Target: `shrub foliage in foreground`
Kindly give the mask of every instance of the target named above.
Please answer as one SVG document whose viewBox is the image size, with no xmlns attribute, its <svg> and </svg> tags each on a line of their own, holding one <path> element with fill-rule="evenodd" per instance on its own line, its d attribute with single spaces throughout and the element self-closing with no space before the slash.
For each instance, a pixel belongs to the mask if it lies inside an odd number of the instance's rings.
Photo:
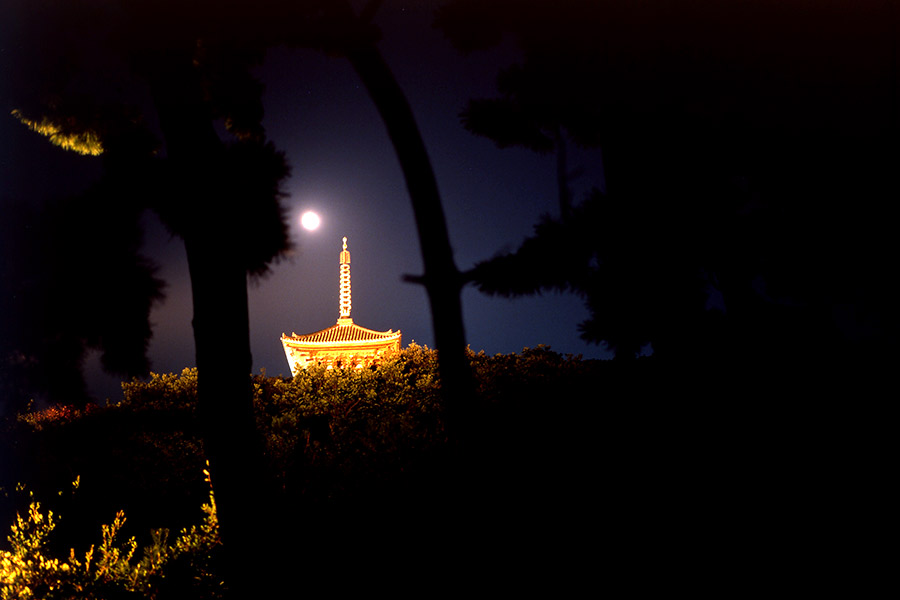
<svg viewBox="0 0 900 600">
<path fill-rule="evenodd" d="M 185 529 L 170 543 L 168 530 L 152 531 L 152 543 L 145 548 L 141 558 L 136 557 L 138 545 L 133 536 L 123 542 L 120 534 L 126 519 L 123 511 L 119 511 L 111 523 L 102 525 L 100 543 L 91 545 L 85 553 L 79 553 L 72 547 L 65 558 L 54 557 L 50 546 L 51 536 L 59 521 L 53 510 L 45 510 L 32 496 L 26 516 L 18 514 L 7 539 L 10 550 L 0 550 L 0 600 L 44 600 L 109 599 L 130 597 L 159 598 L 191 597 L 201 599 L 219 598 L 222 594 L 222 583 L 212 572 L 212 558 L 216 547 L 220 544 L 214 497 L 211 492 L 210 503 L 201 507 L 206 514 L 202 523 Z"/>
<path fill-rule="evenodd" d="M 280 489 L 323 500 L 415 468 L 447 444 L 436 352 L 413 343 L 370 369 L 309 369 L 292 378 L 254 376 L 256 424 L 265 441 L 270 474 Z M 168 511 L 163 522 L 150 522 L 151 527 L 188 523 L 206 493 L 196 475 L 205 464 L 197 423 L 197 369 L 185 369 L 179 374 L 153 374 L 148 381 L 124 382 L 122 402 L 76 410 L 61 406 L 21 415 L 11 430 L 18 468 L 13 481 L 0 481 L 0 488 L 22 481 L 41 495 L 53 494 L 62 482 L 80 475 L 84 484 L 82 493 L 99 498 L 105 515 L 124 506 L 131 517 L 145 508 Z M 557 354 L 542 346 L 515 354 L 488 356 L 483 353 L 469 353 L 477 384 L 479 413 L 472 420 L 494 428 L 492 438 L 513 427 L 546 426 L 548 418 L 563 418 L 570 413 L 559 410 L 576 395 L 596 404 L 581 391 L 592 387 L 594 397 L 601 363 Z M 103 506 L 106 497 L 126 501 L 123 505 Z"/>
<path fill-rule="evenodd" d="M 222 591 L 213 575 L 216 537 L 214 505 L 209 506 L 204 524 L 190 526 L 204 493 L 196 476 L 203 464 L 202 447 L 197 430 L 197 370 L 188 368 L 179 374 L 152 375 L 149 381 L 124 382 L 122 402 L 83 410 L 55 409 L 21 415 L 12 428 L 24 482 L 47 498 L 63 476 L 82 475 L 81 505 L 65 507 L 66 526 L 54 533 L 55 545 L 47 542 L 56 525 L 55 516 L 33 501 L 17 520 L 2 559 L 2 598 L 55 597 L 111 598 L 129 594 L 164 599 L 169 585 L 198 598 L 214 597 Z M 265 440 L 269 471 L 287 506 L 300 499 L 309 507 L 336 499 L 373 499 L 411 473 L 428 473 L 440 453 L 448 447 L 448 433 L 444 426 L 436 352 L 413 344 L 371 368 L 336 370 L 312 368 L 291 379 L 261 375 L 253 377 L 256 424 Z M 596 376 L 600 364 L 538 348 L 509 355 L 470 354 L 481 410 L 474 418 L 487 425 L 491 443 L 506 444 L 510 456 L 522 456 L 520 445 L 554 447 L 546 431 L 571 432 L 561 427 L 547 427 L 553 401 L 570 398 L 572 390 Z M 129 517 L 128 531 L 142 537 L 155 530 L 146 543 L 119 540 L 125 516 L 120 511 L 112 524 L 103 526 L 103 542 L 89 551 L 86 542 L 123 506 Z M 183 532 L 171 543 L 163 525 Z M 532 435 L 530 427 L 543 429 L 541 435 Z M 138 545 L 147 548 L 139 559 Z"/>
</svg>

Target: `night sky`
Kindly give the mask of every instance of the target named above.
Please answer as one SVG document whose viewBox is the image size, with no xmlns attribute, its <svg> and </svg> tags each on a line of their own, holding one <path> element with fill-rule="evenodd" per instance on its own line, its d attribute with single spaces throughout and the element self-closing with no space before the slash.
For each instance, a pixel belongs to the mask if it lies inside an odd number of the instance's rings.
<svg viewBox="0 0 900 600">
<path fill-rule="evenodd" d="M 290 373 L 279 339 L 282 333 L 309 333 L 333 325 L 338 315 L 338 255 L 344 235 L 352 256 L 353 319 L 359 325 L 376 330 L 401 329 L 405 346 L 412 341 L 434 346 L 425 288 L 401 281 L 404 275 L 422 273 L 421 253 L 404 180 L 381 118 L 347 60 L 310 50 L 273 48 L 256 74 L 265 85 L 265 126 L 268 137 L 286 155 L 292 169 L 284 202 L 291 229 L 292 251 L 250 288 L 251 332 L 254 372 L 264 369 L 270 375 Z M 516 148 L 498 149 L 491 140 L 473 135 L 463 128 L 458 115 L 470 98 L 495 96 L 497 70 L 522 59 L 511 39 L 490 50 L 461 55 L 431 24 L 435 2 L 385 2 L 376 19 L 384 34 L 379 47 L 408 98 L 426 144 L 440 187 L 457 266 L 463 271 L 501 251 L 514 251 L 543 215 L 559 216 L 554 157 Z M 759 43 L 737 57 L 756 68 L 754 78 L 733 89 L 750 89 L 756 103 L 770 107 L 758 116 L 762 122 L 775 112 L 783 122 L 835 118 L 834 107 L 846 108 L 838 127 L 867 129 L 897 115 L 885 79 L 896 66 L 896 45 L 890 46 L 890 30 L 878 26 L 880 4 L 843 15 L 836 5 L 812 17 L 829 19 L 823 34 L 811 20 L 802 31 L 762 31 L 751 39 Z M 466 335 L 472 349 L 490 354 L 516 352 L 545 343 L 558 352 L 608 359 L 608 351 L 579 339 L 577 324 L 589 317 L 581 299 L 568 293 L 509 300 L 484 296 L 468 286 L 462 293 Z M 165 300 L 152 311 L 153 336 L 149 350 L 153 372 L 171 372 L 194 364 L 189 281 L 183 243 L 169 235 L 152 214 L 145 214 L 145 254 L 157 264 L 167 285 Z M 96 159 L 68 156 L 9 117 L 0 118 L 0 174 L 4 197 L 40 197 L 77 190 L 100 174 Z M 585 169 L 571 184 L 577 201 L 592 187 L 605 188 L 601 150 L 581 150 L 570 147 L 569 166 Z M 95 354 L 86 361 L 90 384 L 97 395 L 116 398 L 118 381 L 101 374 Z M 801 83 L 809 72 L 815 84 L 822 70 L 855 87 L 854 95 L 839 95 Z M 314 209 L 322 218 L 322 227 L 311 233 L 299 228 L 300 213 Z M 796 69 L 766 70 L 796 58 Z M 714 35 L 716 44 L 729 37 L 727 29 Z M 666 29 L 656 22 L 648 37 Z M 817 97 L 814 111 L 803 104 Z M 834 25 L 851 15 L 846 28 Z"/>
</svg>

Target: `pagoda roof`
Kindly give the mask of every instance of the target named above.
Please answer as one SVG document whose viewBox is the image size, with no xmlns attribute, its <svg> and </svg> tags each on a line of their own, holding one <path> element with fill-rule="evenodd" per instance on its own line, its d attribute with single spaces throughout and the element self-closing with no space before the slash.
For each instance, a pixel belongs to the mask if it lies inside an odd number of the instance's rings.
<svg viewBox="0 0 900 600">
<path fill-rule="evenodd" d="M 299 335 L 294 332 L 291 336 L 283 335 L 282 339 L 287 341 L 321 345 L 331 345 L 343 343 L 371 342 L 376 341 L 386 341 L 397 338 L 401 335 L 400 331 L 395 332 L 391 330 L 380 332 L 362 327 L 353 323 L 352 318 L 340 318 L 336 325 L 313 333 Z"/>
</svg>

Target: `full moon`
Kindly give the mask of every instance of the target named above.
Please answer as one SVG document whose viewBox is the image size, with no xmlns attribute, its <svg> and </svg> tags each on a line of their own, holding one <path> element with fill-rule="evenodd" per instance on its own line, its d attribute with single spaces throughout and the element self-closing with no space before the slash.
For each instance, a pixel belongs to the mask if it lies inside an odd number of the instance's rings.
<svg viewBox="0 0 900 600">
<path fill-rule="evenodd" d="M 304 213 L 301 217 L 301 224 L 305 229 L 310 231 L 314 230 L 318 228 L 320 224 L 320 217 L 314 212 L 309 211 Z"/>
</svg>

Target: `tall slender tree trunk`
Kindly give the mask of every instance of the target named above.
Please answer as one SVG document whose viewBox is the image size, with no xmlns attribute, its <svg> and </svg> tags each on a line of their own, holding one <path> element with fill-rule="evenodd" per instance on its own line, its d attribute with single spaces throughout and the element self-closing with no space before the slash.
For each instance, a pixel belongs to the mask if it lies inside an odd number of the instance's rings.
<svg viewBox="0 0 900 600">
<path fill-rule="evenodd" d="M 372 43 L 363 43 L 348 49 L 347 56 L 371 96 L 386 126 L 404 175 L 413 208 L 424 265 L 424 275 L 418 279 L 425 287 L 429 298 L 443 391 L 452 425 L 458 428 L 472 398 L 474 387 L 466 350 L 467 347 L 462 316 L 461 292 L 464 281 L 454 262 L 445 219 L 436 180 L 425 146 L 406 97 L 383 58 Z"/>
<path fill-rule="evenodd" d="M 151 81 L 170 168 L 172 198 L 163 201 L 163 220 L 178 221 L 185 245 L 192 288 L 194 337 L 198 375 L 199 414 L 205 455 L 209 462 L 224 549 L 225 574 L 232 598 L 253 597 L 251 582 L 260 553 L 262 528 L 257 526 L 261 497 L 262 450 L 253 415 L 247 277 L 243 261 L 233 251 L 228 239 L 241 233 L 228 217 L 228 191 L 220 181 L 224 146 L 217 136 L 196 75 L 189 61 L 181 60 L 162 70 Z"/>
</svg>

